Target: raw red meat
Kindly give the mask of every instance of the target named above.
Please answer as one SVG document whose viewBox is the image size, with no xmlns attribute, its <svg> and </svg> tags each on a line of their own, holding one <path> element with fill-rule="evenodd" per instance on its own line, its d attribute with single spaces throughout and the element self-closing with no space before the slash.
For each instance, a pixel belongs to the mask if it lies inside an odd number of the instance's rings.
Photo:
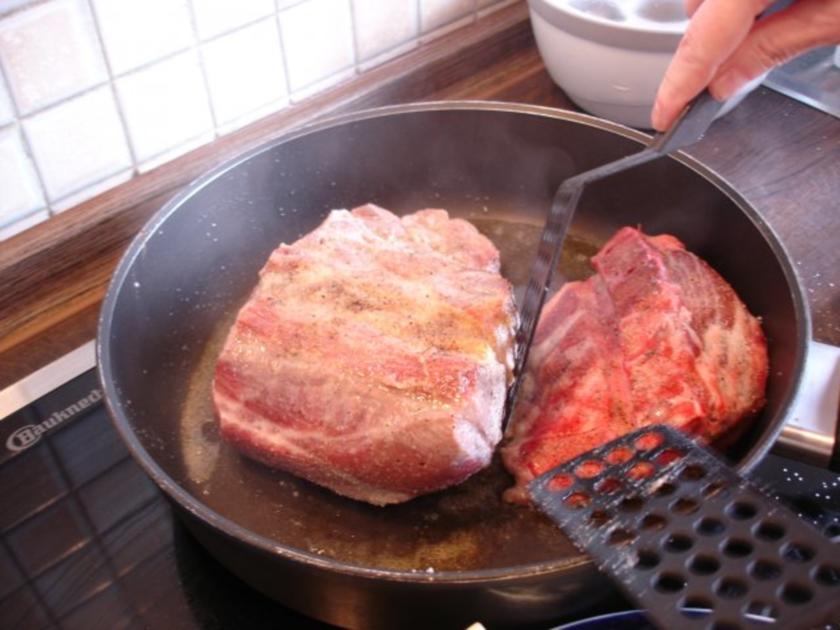
<svg viewBox="0 0 840 630">
<path fill-rule="evenodd" d="M 288 471 L 347 496 L 380 505 L 399 502 L 458 483 L 487 465 L 500 438 L 503 404 L 511 369 L 515 311 L 510 284 L 499 275 L 499 254 L 493 245 L 466 221 L 451 219 L 444 210 L 425 210 L 401 218 L 369 204 L 351 211 L 333 211 L 321 226 L 292 245 L 276 248 L 261 273 L 258 285 L 236 318 L 217 364 L 212 393 L 223 438 L 254 459 Z"/>
<path fill-rule="evenodd" d="M 622 228 L 592 260 L 598 273 L 585 281 L 566 284 L 547 304 L 537 329 L 517 410 L 502 451 L 505 464 L 517 481 L 505 496 L 511 501 L 526 501 L 526 483 L 550 468 L 636 428 L 655 423 L 671 424 L 709 442 L 762 407 L 768 368 L 766 343 L 757 319 L 751 315 L 730 286 L 711 268 L 670 235 L 649 237 L 632 228 Z"/>
</svg>

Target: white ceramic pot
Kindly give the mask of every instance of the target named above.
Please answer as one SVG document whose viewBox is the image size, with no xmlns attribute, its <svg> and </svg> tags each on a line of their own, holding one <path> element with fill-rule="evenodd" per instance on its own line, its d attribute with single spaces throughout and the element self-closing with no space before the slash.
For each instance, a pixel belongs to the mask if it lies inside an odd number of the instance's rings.
<svg viewBox="0 0 840 630">
<path fill-rule="evenodd" d="M 634 127 L 651 128 L 650 115 L 659 84 L 685 30 L 687 22 L 680 0 L 529 0 L 532 26 L 540 53 L 552 78 L 574 102 L 587 112 Z M 761 77 L 742 90 L 726 104 L 719 115 L 725 114 L 762 81 Z"/>
</svg>

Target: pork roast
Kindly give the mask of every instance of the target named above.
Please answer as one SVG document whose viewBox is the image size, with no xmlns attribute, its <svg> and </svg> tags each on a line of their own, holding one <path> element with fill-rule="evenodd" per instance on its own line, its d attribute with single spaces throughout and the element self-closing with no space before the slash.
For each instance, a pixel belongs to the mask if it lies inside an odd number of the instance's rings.
<svg viewBox="0 0 840 630">
<path fill-rule="evenodd" d="M 490 241 L 464 220 L 450 218 L 444 210 L 423 210 L 401 218 L 379 207 L 368 205 L 352 210 L 334 210 L 321 226 L 291 245 L 279 245 L 261 271 L 258 285 L 238 314 L 217 363 L 213 385 L 213 397 L 222 437 L 243 453 L 270 466 L 283 469 L 346 496 L 380 505 L 404 501 L 460 482 L 488 464 L 501 437 L 501 424 L 506 388 L 509 383 L 516 313 L 509 283 L 499 274 L 499 253 Z"/>
<path fill-rule="evenodd" d="M 763 404 L 768 365 L 766 343 L 757 319 L 751 315 L 730 286 L 714 270 L 670 235 L 650 237 L 633 228 L 622 228 L 592 259 L 597 273 L 585 281 L 568 283 L 547 303 L 538 325 L 517 407 L 502 450 L 505 465 L 516 478 L 516 485 L 506 493 L 507 500 L 526 501 L 526 484 L 536 476 L 588 450 L 642 426 L 658 423 L 673 425 L 708 442 L 729 430 L 735 424 L 758 411 Z"/>
</svg>

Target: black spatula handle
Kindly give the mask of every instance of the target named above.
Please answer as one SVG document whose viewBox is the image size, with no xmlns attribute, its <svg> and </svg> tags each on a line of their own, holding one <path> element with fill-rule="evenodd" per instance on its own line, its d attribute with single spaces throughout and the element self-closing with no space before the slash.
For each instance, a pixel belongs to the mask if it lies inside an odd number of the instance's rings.
<svg viewBox="0 0 840 630">
<path fill-rule="evenodd" d="M 661 155 L 668 154 L 691 145 L 700 140 L 708 129 L 725 103 L 718 101 L 705 89 L 701 94 L 694 99 L 680 114 L 675 121 L 667 131 L 656 135 L 649 144 L 649 148 Z"/>
</svg>

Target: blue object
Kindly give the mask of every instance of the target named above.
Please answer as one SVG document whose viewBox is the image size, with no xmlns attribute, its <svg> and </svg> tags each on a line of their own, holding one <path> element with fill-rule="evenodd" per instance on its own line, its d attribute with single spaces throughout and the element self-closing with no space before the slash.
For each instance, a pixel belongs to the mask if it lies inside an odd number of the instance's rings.
<svg viewBox="0 0 840 630">
<path fill-rule="evenodd" d="M 655 627 L 650 624 L 641 610 L 629 610 L 602 615 L 577 621 L 556 628 L 553 630 L 655 630 Z"/>
<path fill-rule="evenodd" d="M 656 630 L 655 626 L 650 623 L 641 610 L 625 610 L 580 620 L 554 628 L 553 630 Z M 702 617 L 708 614 L 710 610 L 701 608 L 693 609 L 687 608 L 682 611 L 688 617 Z M 747 615 L 747 618 L 759 624 L 774 623 L 773 619 L 755 615 Z"/>
</svg>

